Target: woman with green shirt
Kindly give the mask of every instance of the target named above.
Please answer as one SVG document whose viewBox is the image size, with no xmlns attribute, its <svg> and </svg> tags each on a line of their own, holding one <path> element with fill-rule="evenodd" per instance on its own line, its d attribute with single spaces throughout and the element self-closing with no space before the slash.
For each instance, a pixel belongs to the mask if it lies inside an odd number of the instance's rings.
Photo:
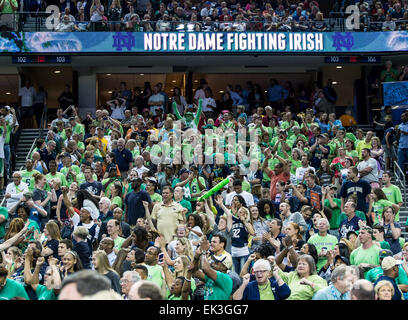
<svg viewBox="0 0 408 320">
<path fill-rule="evenodd" d="M 287 272 L 279 271 L 279 275 L 283 280 L 289 287 L 291 291 L 291 295 L 286 300 L 312 300 L 313 295 L 318 291 L 323 288 L 327 287 L 327 283 L 324 279 L 317 275 L 316 266 L 315 262 L 312 256 L 306 254 L 302 254 L 298 259 L 296 270 L 291 272 Z"/>
<path fill-rule="evenodd" d="M 153 177 L 149 177 L 147 178 L 146 191 L 148 192 L 153 203 L 153 204 L 157 203 L 162 202 L 162 196 L 156 192 L 157 188 L 157 180 Z"/>
<path fill-rule="evenodd" d="M 352 158 L 354 163 L 357 163 L 358 159 L 358 153 L 355 149 L 355 147 L 354 142 L 350 139 L 346 139 L 345 145 L 346 151 L 346 155 Z"/>
<path fill-rule="evenodd" d="M 301 161 L 302 151 L 297 148 L 293 148 L 291 152 L 291 155 L 289 156 L 286 151 L 283 150 L 284 156 L 285 154 L 285 159 L 289 159 L 290 160 L 292 164 L 290 169 L 290 173 L 294 175 L 296 175 L 296 169 L 302 166 Z"/>
<path fill-rule="evenodd" d="M 120 182 L 116 183 L 114 183 L 110 185 L 110 195 L 109 199 L 111 200 L 111 204 L 110 209 L 112 211 L 116 208 L 124 209 L 123 208 L 123 201 L 122 194 L 123 188 Z"/>
<path fill-rule="evenodd" d="M 394 212 L 398 212 L 399 208 L 399 206 L 395 204 L 388 200 L 388 199 L 384 192 L 379 188 L 372 190 L 369 196 L 369 204 L 368 215 L 373 223 L 373 225 L 377 224 L 381 220 L 382 220 L 383 211 L 385 207 L 390 206 L 396 211 Z"/>
</svg>

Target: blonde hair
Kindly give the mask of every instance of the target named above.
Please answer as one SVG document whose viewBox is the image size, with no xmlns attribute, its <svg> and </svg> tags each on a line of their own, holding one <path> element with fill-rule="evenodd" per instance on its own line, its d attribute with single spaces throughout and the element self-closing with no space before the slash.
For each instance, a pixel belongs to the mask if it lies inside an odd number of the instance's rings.
<svg viewBox="0 0 408 320">
<path fill-rule="evenodd" d="M 76 227 L 73 233 L 73 235 L 77 236 L 82 239 L 86 239 L 89 233 L 88 229 L 86 227 L 82 226 L 77 226 L 79 227 Z"/>
<path fill-rule="evenodd" d="M 50 220 L 45 226 L 45 227 L 50 235 L 52 239 L 56 240 L 60 240 L 62 239 L 61 237 L 60 230 L 56 222 Z"/>
<path fill-rule="evenodd" d="M 395 291 L 393 286 L 390 282 L 385 280 L 382 280 L 378 282 L 374 289 L 377 296 L 378 296 L 379 291 L 382 287 L 387 286 L 389 286 L 390 287 L 392 291 L 392 295 L 394 295 Z"/>
<path fill-rule="evenodd" d="M 181 239 L 177 239 L 184 247 L 183 255 L 188 257 L 190 260 L 194 257 L 192 248 L 190 242 L 191 241 L 186 238 L 179 238 Z"/>
<path fill-rule="evenodd" d="M 186 277 L 188 269 L 188 267 L 191 261 L 192 261 L 191 258 L 185 255 L 181 255 L 176 258 L 176 259 L 179 258 L 182 260 L 183 266 L 183 271 L 179 272 L 175 272 L 174 274 L 176 278 L 180 276 Z"/>
<path fill-rule="evenodd" d="M 98 250 L 94 252 L 93 255 L 97 261 L 97 266 L 95 269 L 97 272 L 103 275 L 110 271 L 117 273 L 110 265 L 106 252 L 102 250 Z"/>
</svg>

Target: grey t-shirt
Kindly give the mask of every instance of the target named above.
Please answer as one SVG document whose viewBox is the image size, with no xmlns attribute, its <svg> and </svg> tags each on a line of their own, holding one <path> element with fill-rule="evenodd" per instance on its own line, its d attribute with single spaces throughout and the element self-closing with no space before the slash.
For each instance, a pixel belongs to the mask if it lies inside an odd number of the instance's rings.
<svg viewBox="0 0 408 320">
<path fill-rule="evenodd" d="M 293 212 L 295 213 L 291 213 L 288 218 L 287 218 L 282 222 L 283 228 L 287 228 L 285 227 L 291 222 L 293 222 L 297 224 L 301 227 L 303 227 L 303 231 L 307 229 L 307 225 L 301 213 L 299 212 Z"/>
</svg>

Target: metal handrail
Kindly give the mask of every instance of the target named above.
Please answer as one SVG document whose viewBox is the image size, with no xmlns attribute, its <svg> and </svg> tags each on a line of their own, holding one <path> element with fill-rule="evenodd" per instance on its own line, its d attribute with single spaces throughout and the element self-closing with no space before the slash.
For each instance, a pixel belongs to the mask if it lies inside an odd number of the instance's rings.
<svg viewBox="0 0 408 320">
<path fill-rule="evenodd" d="M 394 176 L 395 176 L 397 181 L 402 185 L 403 193 L 403 202 L 402 207 L 405 209 L 407 209 L 407 201 L 406 203 L 407 195 L 406 180 L 405 175 L 403 171 L 400 167 L 396 161 L 393 162 L 393 166 Z"/>
</svg>

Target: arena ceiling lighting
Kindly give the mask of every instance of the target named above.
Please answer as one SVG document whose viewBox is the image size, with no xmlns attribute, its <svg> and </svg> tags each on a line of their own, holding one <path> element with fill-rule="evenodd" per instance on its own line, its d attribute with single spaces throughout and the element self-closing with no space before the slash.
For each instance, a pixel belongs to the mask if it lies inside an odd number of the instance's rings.
<svg viewBox="0 0 408 320">
<path fill-rule="evenodd" d="M 55 70 L 54 73 L 56 74 L 60 74 L 61 72 L 61 70 Z"/>
<path fill-rule="evenodd" d="M 8 95 L 11 95 L 11 92 L 7 92 L 4 94 Z"/>
<path fill-rule="evenodd" d="M 337 69 L 342 69 L 344 67 L 340 66 L 336 66 Z"/>
</svg>

